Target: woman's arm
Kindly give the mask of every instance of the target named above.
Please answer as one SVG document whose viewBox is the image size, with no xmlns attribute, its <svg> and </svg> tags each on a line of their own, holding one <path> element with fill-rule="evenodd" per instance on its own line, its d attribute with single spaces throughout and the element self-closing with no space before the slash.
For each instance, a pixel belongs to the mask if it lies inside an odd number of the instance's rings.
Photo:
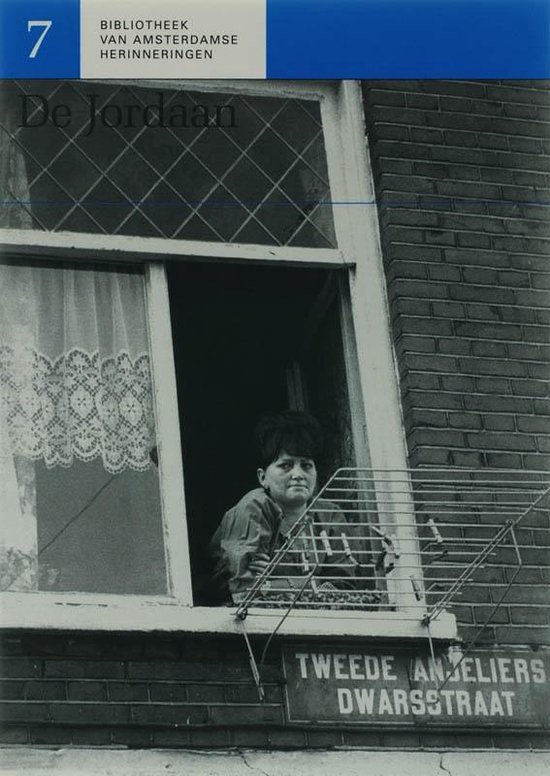
<svg viewBox="0 0 550 776">
<path fill-rule="evenodd" d="M 210 550 L 216 561 L 214 576 L 218 585 L 228 590 L 232 598 L 241 594 L 250 588 L 258 574 L 265 568 L 272 554 L 274 540 L 280 519 L 278 507 L 259 489 L 248 494 L 234 507 L 226 513 L 210 545 Z"/>
</svg>

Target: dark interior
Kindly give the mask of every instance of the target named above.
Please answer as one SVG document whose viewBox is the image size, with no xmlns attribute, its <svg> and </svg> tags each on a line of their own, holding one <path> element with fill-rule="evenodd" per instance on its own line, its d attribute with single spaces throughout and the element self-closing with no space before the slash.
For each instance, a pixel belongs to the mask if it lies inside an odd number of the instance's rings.
<svg viewBox="0 0 550 776">
<path fill-rule="evenodd" d="M 306 393 L 307 408 L 324 424 L 323 391 L 314 388 L 322 383 L 332 384 L 335 364 L 342 362 L 341 345 L 335 295 L 319 307 L 319 298 L 325 297 L 330 274 L 328 270 L 218 263 L 174 262 L 168 268 L 168 274 L 185 478 L 185 489 L 195 603 L 209 603 L 208 589 L 209 565 L 205 550 L 209 540 L 225 512 L 246 492 L 256 486 L 256 462 L 252 430 L 263 412 L 291 407 L 286 370 L 294 360 L 303 365 L 306 386 L 312 356 L 328 338 L 322 331 L 328 326 L 331 331 L 330 341 L 339 341 L 339 356 L 329 359 L 330 353 L 317 353 L 310 374 L 316 385 Z M 339 454 L 328 449 L 327 456 L 332 459 Z"/>
</svg>

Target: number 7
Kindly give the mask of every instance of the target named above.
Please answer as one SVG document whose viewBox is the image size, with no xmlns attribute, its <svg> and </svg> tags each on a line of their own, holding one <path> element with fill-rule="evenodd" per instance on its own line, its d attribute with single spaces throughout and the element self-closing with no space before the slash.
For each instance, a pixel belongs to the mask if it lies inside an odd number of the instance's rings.
<svg viewBox="0 0 550 776">
<path fill-rule="evenodd" d="M 43 30 L 30 53 L 28 58 L 35 58 L 42 43 L 47 33 L 52 25 L 52 20 L 28 20 L 28 32 L 30 32 L 32 28 L 37 27 L 43 27 Z"/>
</svg>

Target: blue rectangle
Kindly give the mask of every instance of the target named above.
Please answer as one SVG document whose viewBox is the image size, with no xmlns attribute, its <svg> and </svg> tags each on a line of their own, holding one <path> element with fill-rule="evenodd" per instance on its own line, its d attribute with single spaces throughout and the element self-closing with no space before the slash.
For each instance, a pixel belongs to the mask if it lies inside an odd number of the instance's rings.
<svg viewBox="0 0 550 776">
<path fill-rule="evenodd" d="M 0 0 L 0 75 L 4 78 L 80 78 L 80 0 Z"/>
<path fill-rule="evenodd" d="M 546 0 L 267 0 L 267 78 L 334 78 L 550 78 L 550 2 Z"/>
</svg>

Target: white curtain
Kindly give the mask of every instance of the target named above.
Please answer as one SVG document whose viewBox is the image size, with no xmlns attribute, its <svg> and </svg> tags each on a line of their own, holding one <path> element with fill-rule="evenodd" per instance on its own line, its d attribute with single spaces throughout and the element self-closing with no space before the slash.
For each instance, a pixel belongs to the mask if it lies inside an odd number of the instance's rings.
<svg viewBox="0 0 550 776">
<path fill-rule="evenodd" d="M 11 453 L 35 460 L 42 458 L 47 466 L 70 466 L 75 457 L 85 462 L 100 456 L 106 470 L 115 474 L 126 468 L 145 470 L 150 464 L 150 451 L 154 443 L 151 384 L 145 313 L 143 279 L 141 275 L 104 271 L 2 265 L 0 269 L 0 376 L 1 400 Z"/>
<path fill-rule="evenodd" d="M 127 468 L 145 471 L 151 464 L 151 451 L 155 443 L 150 366 L 147 339 L 143 278 L 140 274 L 0 264 L 0 516 L 0 589 L 35 589 L 37 585 L 37 552 L 36 493 L 33 461 L 42 460 L 47 467 L 70 466 L 75 458 L 86 462 L 100 457 L 106 471 L 116 474 Z"/>
<path fill-rule="evenodd" d="M 16 265 L 0 264 L 0 590 L 30 590 L 38 588 L 37 511 L 35 461 L 42 460 L 47 467 L 70 466 L 75 458 L 85 462 L 100 458 L 106 471 L 116 474 L 127 468 L 143 470 L 151 465 L 151 451 L 155 443 L 143 279 L 140 274 Z M 33 229 L 30 188 L 24 155 L 18 140 L 17 117 L 17 93 L 5 85 L 0 90 L 0 228 Z"/>
</svg>

